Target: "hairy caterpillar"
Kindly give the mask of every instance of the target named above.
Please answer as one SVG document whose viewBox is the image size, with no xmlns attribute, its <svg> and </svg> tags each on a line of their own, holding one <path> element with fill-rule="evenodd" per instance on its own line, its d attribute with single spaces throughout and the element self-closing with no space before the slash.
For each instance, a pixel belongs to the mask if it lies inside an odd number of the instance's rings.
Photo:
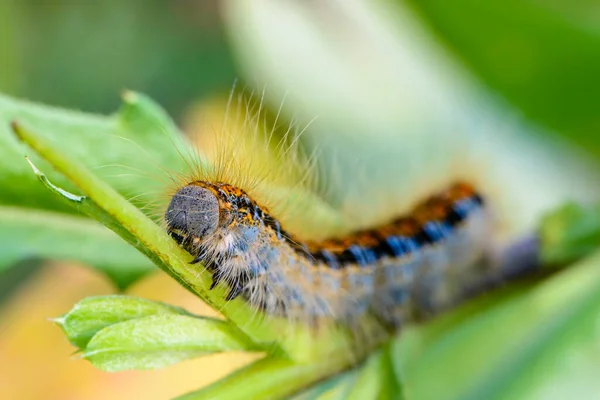
<svg viewBox="0 0 600 400">
<path fill-rule="evenodd" d="M 358 232 L 348 237 L 319 243 L 301 243 L 284 231 L 279 223 L 242 190 L 225 183 L 196 181 L 180 189 L 172 198 L 165 216 L 170 235 L 196 258 L 192 262 L 204 262 L 213 273 L 213 286 L 223 280 L 231 289 L 226 299 L 232 299 L 241 294 L 253 305 L 273 314 L 295 317 L 332 317 L 337 320 L 347 320 L 370 310 L 386 321 L 397 325 L 422 310 L 433 311 L 456 301 L 466 290 L 466 282 L 481 278 L 474 267 L 482 255 L 482 236 L 485 225 L 481 198 L 467 184 L 456 184 L 417 207 L 413 215 L 399 218 L 388 225 L 372 230 Z"/>
<path fill-rule="evenodd" d="M 456 182 L 417 202 L 410 214 L 395 215 L 387 225 L 352 232 L 343 237 L 320 240 L 303 240 L 288 231 L 283 223 L 247 191 L 248 178 L 230 182 L 227 170 L 246 171 L 237 161 L 236 147 L 246 140 L 242 137 L 229 137 L 232 147 L 220 156 L 229 161 L 228 167 L 209 172 L 198 169 L 196 176 L 186 179 L 174 192 L 163 215 L 169 235 L 193 256 L 192 263 L 205 265 L 213 274 L 213 287 L 221 282 L 229 287 L 228 301 L 240 295 L 254 307 L 267 313 L 299 320 L 326 318 L 345 323 L 352 322 L 367 313 L 373 314 L 388 325 L 399 327 L 404 322 L 445 309 L 492 281 L 502 280 L 513 274 L 532 270 L 536 264 L 528 259 L 519 270 L 495 257 L 489 250 L 489 235 L 492 225 L 486 201 L 470 183 Z M 263 123 L 245 105 L 243 128 L 252 126 L 255 134 L 250 136 L 250 141 L 258 141 L 256 133 Z M 259 160 L 263 153 L 253 154 Z M 273 131 L 266 140 L 268 146 Z"/>
</svg>

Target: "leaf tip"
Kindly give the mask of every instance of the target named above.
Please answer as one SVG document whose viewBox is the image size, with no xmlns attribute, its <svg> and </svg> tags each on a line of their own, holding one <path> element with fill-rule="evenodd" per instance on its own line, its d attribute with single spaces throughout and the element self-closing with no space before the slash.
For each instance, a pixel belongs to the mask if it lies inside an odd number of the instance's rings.
<svg viewBox="0 0 600 400">
<path fill-rule="evenodd" d="M 137 103 L 139 99 L 139 96 L 134 91 L 128 90 L 123 90 L 121 93 L 121 98 L 122 98 L 124 102 L 131 104 Z"/>
<path fill-rule="evenodd" d="M 76 350 L 70 355 L 72 359 L 79 360 L 86 359 L 84 349 L 80 348 Z"/>
<path fill-rule="evenodd" d="M 60 316 L 58 317 L 53 317 L 47 318 L 48 321 L 56 324 L 61 327 L 64 327 L 66 320 L 65 316 Z"/>
<path fill-rule="evenodd" d="M 53 191 L 59 194 L 68 200 L 80 203 L 85 199 L 85 196 L 81 196 L 73 194 L 67 191 L 56 186 L 50 182 L 44 173 L 40 171 L 30 159 L 26 155 L 25 158 L 27 162 L 28 162 L 34 173 L 39 179 L 42 183 Z"/>
<path fill-rule="evenodd" d="M 44 175 L 35 165 L 29 158 L 28 156 L 25 156 L 25 159 L 32 169 L 34 173 L 37 177 L 42 178 Z"/>
<path fill-rule="evenodd" d="M 10 123 L 10 127 L 13 132 L 17 138 L 18 140 L 23 141 L 22 132 L 22 128 L 20 124 L 17 120 L 11 120 Z"/>
<path fill-rule="evenodd" d="M 16 130 L 18 130 L 19 126 L 18 122 L 16 121 L 18 120 L 11 120 L 10 123 L 11 129 Z"/>
</svg>

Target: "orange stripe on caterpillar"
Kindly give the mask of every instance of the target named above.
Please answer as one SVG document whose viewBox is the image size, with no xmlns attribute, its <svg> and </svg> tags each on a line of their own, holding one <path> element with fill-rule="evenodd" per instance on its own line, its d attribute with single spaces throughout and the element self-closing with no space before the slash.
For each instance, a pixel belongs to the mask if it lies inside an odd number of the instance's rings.
<svg viewBox="0 0 600 400">
<path fill-rule="evenodd" d="M 194 258 L 194 262 L 202 262 L 213 272 L 213 285 L 223 282 L 230 287 L 229 300 L 241 294 L 253 305 L 269 313 L 302 320 L 324 317 L 340 321 L 351 321 L 370 311 L 389 323 L 397 326 L 424 313 L 435 312 L 454 303 L 490 276 L 501 274 L 494 265 L 481 262 L 485 256 L 488 221 L 482 199 L 471 186 L 460 182 L 419 204 L 410 215 L 399 218 L 380 228 L 358 232 L 345 238 L 328 240 L 320 243 L 302 243 L 284 231 L 277 220 L 240 188 L 225 183 L 196 181 L 179 190 L 172 198 L 165 215 L 168 231 Z"/>
</svg>

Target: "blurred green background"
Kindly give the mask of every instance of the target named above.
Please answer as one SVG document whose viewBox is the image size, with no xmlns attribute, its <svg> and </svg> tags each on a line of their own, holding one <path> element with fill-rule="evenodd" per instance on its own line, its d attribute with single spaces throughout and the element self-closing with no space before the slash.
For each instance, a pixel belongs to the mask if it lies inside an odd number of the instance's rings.
<svg viewBox="0 0 600 400">
<path fill-rule="evenodd" d="M 158 100 L 167 110 L 177 115 L 191 101 L 231 87 L 235 74 L 232 60 L 218 16 L 218 1 L 173 1 L 148 0 L 87 2 L 74 0 L 22 1 L 1 0 L 0 5 L 0 52 L 2 59 L 0 70 L 0 90 L 5 93 L 63 107 L 99 113 L 113 112 L 120 103 L 119 94 L 124 88 L 143 92 Z"/>
<path fill-rule="evenodd" d="M 74 0 L 0 0 L 0 93 L 62 107 L 97 113 L 111 113 L 119 107 L 121 90 L 129 89 L 146 93 L 164 107 L 178 122 L 199 101 L 228 92 L 239 73 L 220 13 L 218 0 L 182 1 L 139 0 L 90 2 Z M 493 94 L 507 101 L 525 117 L 580 146 L 600 159 L 600 4 L 591 0 L 580 0 L 567 3 L 558 1 L 495 1 L 457 0 L 453 1 L 425 0 L 420 1 L 408 0 L 408 4 L 437 37 L 474 75 Z M 10 307 L 36 307 L 37 303 L 27 303 L 27 290 L 38 291 L 61 283 L 55 279 L 74 273 L 72 269 L 55 269 L 40 271 L 38 262 L 29 262 L 0 273 L 0 299 L 6 303 L 3 315 L 10 314 Z M 106 292 L 106 287 L 94 280 L 95 288 L 85 292 Z M 74 299 L 65 299 L 59 308 L 67 310 Z M 145 293 L 161 290 L 161 282 Z M 48 297 L 40 296 L 36 302 L 52 301 Z M 76 282 L 89 282 L 91 278 L 87 275 Z M 3 347 L 0 343 L 0 360 L 7 346 Z M 68 353 L 63 351 L 56 356 L 66 358 Z M 39 362 L 54 363 L 52 357 Z M 176 298 L 187 295 L 179 293 L 171 297 Z M 15 317 L 14 327 L 21 322 Z"/>
<path fill-rule="evenodd" d="M 139 90 L 157 100 L 176 117 L 192 102 L 212 94 L 229 90 L 236 75 L 234 62 L 218 12 L 218 0 L 168 2 L 156 0 L 84 2 L 75 0 L 21 1 L 1 0 L 0 5 L 0 92 L 50 104 L 93 112 L 113 112 L 120 103 L 118 93 L 124 89 Z M 539 2 L 458 0 L 451 2 L 427 0 L 407 2 L 438 36 L 484 84 L 518 108 L 528 117 L 584 145 L 600 156 L 600 76 L 600 5 L 594 0 L 582 0 L 566 3 L 558 1 Z"/>
<path fill-rule="evenodd" d="M 491 1 L 461 0 L 449 2 L 432 0 L 408 1 L 437 34 L 440 39 L 490 88 L 514 105 L 527 117 L 583 145 L 597 156 L 600 155 L 600 76 L 600 3 L 592 0 L 580 0 L 571 2 L 553 1 Z"/>
<path fill-rule="evenodd" d="M 218 15 L 218 1 L 185 1 L 167 2 L 158 0 L 122 2 L 118 0 L 98 2 L 68 1 L 22 1 L 0 0 L 0 92 L 11 96 L 71 109 L 104 114 L 113 113 L 121 104 L 120 92 L 127 89 L 146 93 L 156 100 L 177 119 L 192 103 L 215 94 L 229 91 L 235 78 L 232 56 L 227 45 L 223 26 Z M 0 272 L 0 299 L 5 297 L 40 265 L 37 261 L 22 262 L 19 267 Z"/>
</svg>

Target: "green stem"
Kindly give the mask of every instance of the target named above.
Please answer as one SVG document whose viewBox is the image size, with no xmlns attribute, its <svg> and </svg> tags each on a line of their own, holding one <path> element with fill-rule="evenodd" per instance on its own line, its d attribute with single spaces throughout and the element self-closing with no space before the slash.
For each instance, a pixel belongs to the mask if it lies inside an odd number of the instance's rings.
<svg viewBox="0 0 600 400">
<path fill-rule="evenodd" d="M 307 364 L 297 364 L 285 359 L 269 358 L 262 359 L 234 373 L 219 381 L 200 390 L 181 396 L 176 400 L 198 400 L 222 398 L 227 399 L 256 399 L 261 398 L 276 399 L 285 398 L 317 382 L 343 370 L 347 366 L 342 357 L 328 359 L 324 359 L 319 362 Z"/>
<path fill-rule="evenodd" d="M 27 144 L 79 188 L 86 197 L 77 203 L 85 205 L 87 200 L 94 204 L 87 204 L 89 214 L 107 226 L 149 257 L 157 265 L 193 293 L 221 312 L 254 342 L 259 344 L 272 354 L 284 354 L 291 358 L 304 362 L 316 360 L 327 354 L 333 357 L 348 354 L 352 341 L 352 334 L 343 329 L 314 329 L 304 324 L 294 324 L 286 319 L 265 315 L 252 308 L 241 298 L 226 303 L 224 287 L 209 291 L 211 279 L 210 273 L 201 267 L 191 265 L 186 261 L 192 258 L 172 240 L 164 230 L 147 217 L 136 207 L 126 200 L 108 184 L 102 181 L 78 161 L 65 154 L 50 140 L 14 122 L 12 128 L 19 139 Z M 353 361 L 345 357 L 347 366 Z"/>
<path fill-rule="evenodd" d="M 189 255 L 172 241 L 164 231 L 137 208 L 126 200 L 108 184 L 100 180 L 81 163 L 60 151 L 55 144 L 40 135 L 13 122 L 12 128 L 19 139 L 27 144 L 79 188 L 86 197 L 77 199 L 84 209 L 117 233 L 145 254 L 158 266 L 174 278 L 182 285 L 213 307 L 219 310 L 254 342 L 275 342 L 276 334 L 271 334 L 267 323 L 260 325 L 261 330 L 255 325 L 248 323 L 255 313 L 240 300 L 224 303 L 224 290 L 207 291 L 210 284 L 210 274 L 200 268 L 194 267 L 184 260 L 189 259 Z M 89 200 L 94 204 L 88 204 L 85 200 Z M 75 196 L 69 200 L 75 201 Z"/>
</svg>

